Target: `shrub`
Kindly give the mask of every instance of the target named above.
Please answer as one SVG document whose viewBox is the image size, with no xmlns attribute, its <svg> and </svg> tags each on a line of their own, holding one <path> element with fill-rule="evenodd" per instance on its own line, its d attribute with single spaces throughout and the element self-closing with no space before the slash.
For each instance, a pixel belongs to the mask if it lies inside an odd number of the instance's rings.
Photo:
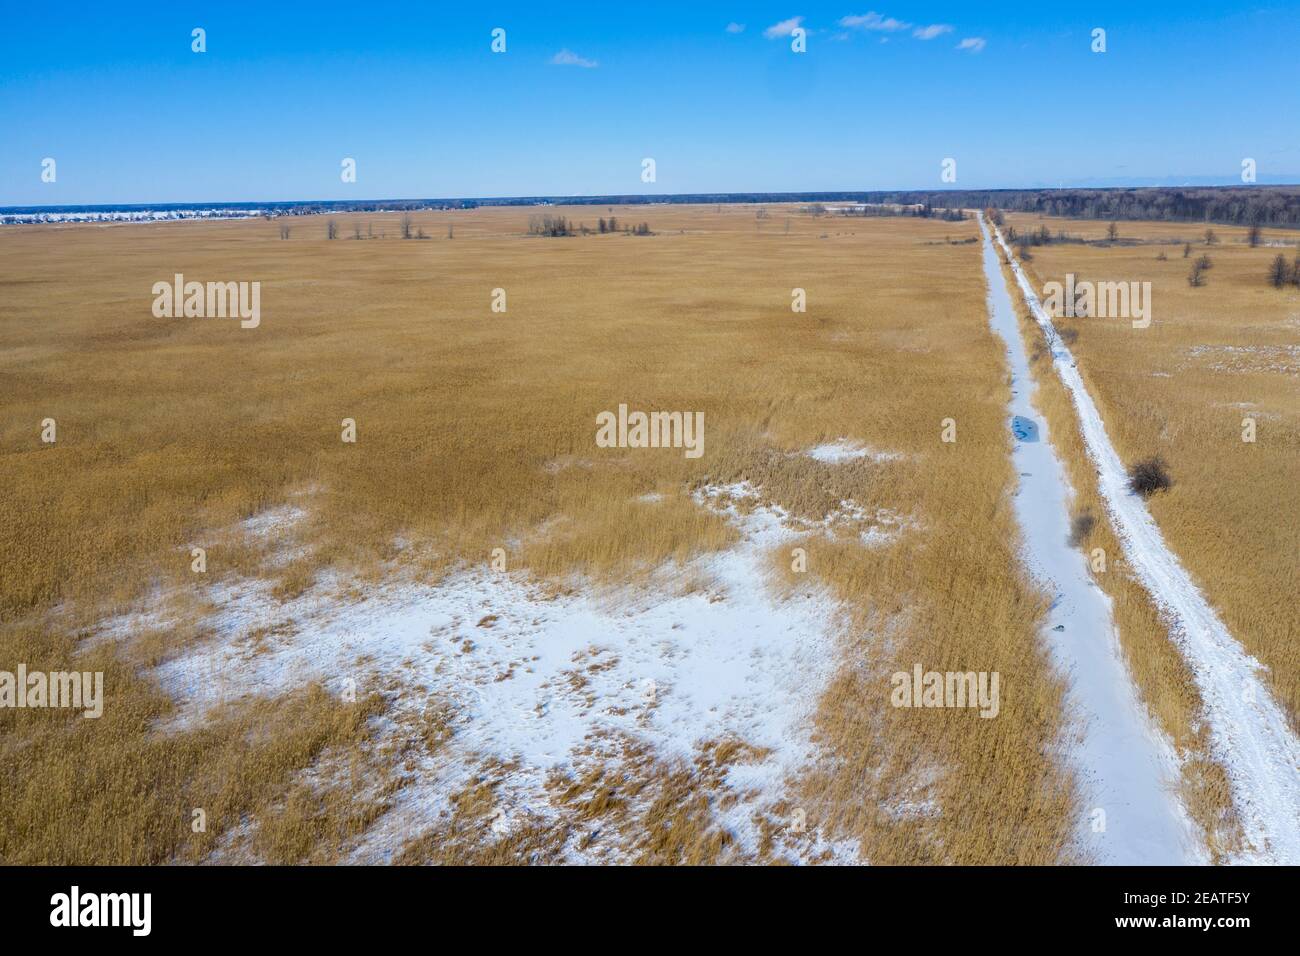
<svg viewBox="0 0 1300 956">
<path fill-rule="evenodd" d="M 1096 523 L 1096 519 L 1089 509 L 1085 508 L 1080 512 L 1072 517 L 1069 543 L 1072 547 L 1076 547 L 1087 540 Z"/>
<path fill-rule="evenodd" d="M 1168 472 L 1166 462 L 1159 456 L 1153 456 L 1133 464 L 1129 470 L 1129 483 L 1130 489 L 1145 499 L 1159 491 L 1168 490 L 1172 485 L 1172 480 Z"/>
<path fill-rule="evenodd" d="M 1276 288 L 1280 288 L 1287 284 L 1290 277 L 1290 269 L 1284 255 L 1278 254 L 1272 264 L 1269 275 L 1269 280 L 1272 286 Z"/>
</svg>

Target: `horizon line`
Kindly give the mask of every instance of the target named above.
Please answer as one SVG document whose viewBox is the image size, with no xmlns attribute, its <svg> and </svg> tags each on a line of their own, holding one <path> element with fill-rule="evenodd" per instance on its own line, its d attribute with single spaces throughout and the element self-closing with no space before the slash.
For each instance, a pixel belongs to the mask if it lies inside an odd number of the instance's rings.
<svg viewBox="0 0 1300 956">
<path fill-rule="evenodd" d="M 709 202 L 730 201 L 741 203 L 760 201 L 770 197 L 812 198 L 817 197 L 849 199 L 854 196 L 978 192 L 1021 192 L 1112 191 L 1135 190 L 1300 188 L 1300 175 L 1293 181 L 1242 183 L 1123 184 L 1101 185 L 975 186 L 946 185 L 929 187 L 822 190 L 784 190 L 716 192 L 575 194 L 530 194 L 487 196 L 399 197 L 355 199 L 229 200 L 183 200 L 128 202 L 96 202 L 14 205 L 0 205 L 0 212 L 59 210 L 95 210 L 112 211 L 166 207 L 292 207 L 347 204 L 368 205 L 408 203 L 445 203 L 520 204 L 548 202 L 554 205 L 611 203 L 620 204 L 679 201 L 696 198 Z"/>
</svg>

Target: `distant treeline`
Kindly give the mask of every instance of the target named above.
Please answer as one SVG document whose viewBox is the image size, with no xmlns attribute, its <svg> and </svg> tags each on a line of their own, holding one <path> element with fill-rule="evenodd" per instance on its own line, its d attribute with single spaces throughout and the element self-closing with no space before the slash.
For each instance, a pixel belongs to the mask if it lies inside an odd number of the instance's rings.
<svg viewBox="0 0 1300 956">
<path fill-rule="evenodd" d="M 157 205 L 0 207 L 0 213 L 69 212 L 251 208 L 265 216 L 304 215 L 326 213 L 470 209 L 482 206 L 601 206 L 658 204 L 787 203 L 816 204 L 829 202 L 880 205 L 919 206 L 927 211 L 920 215 L 942 215 L 938 210 L 995 208 L 1053 216 L 1111 221 L 1140 219 L 1176 222 L 1196 222 L 1300 228 L 1300 186 L 1257 185 L 1210 187 L 1134 187 L 1130 188 L 751 193 L 724 193 L 657 195 L 556 196 L 254 203 L 166 203 Z M 880 211 L 865 215 L 890 215 Z"/>
<path fill-rule="evenodd" d="M 1300 186 L 1255 185 L 1211 187 L 1152 187 L 1072 189 L 837 192 L 701 194 L 657 196 L 542 197 L 501 200 L 474 200 L 480 205 L 508 205 L 538 203 L 569 205 L 768 203 L 817 203 L 836 202 L 881 205 L 918 206 L 934 211 L 952 208 L 981 209 L 990 207 L 1062 217 L 1105 220 L 1146 220 L 1300 227 Z M 883 210 L 874 215 L 891 215 Z"/>
<path fill-rule="evenodd" d="M 1121 220 L 1150 220 L 1176 222 L 1208 222 L 1225 224 L 1300 227 L 1300 187 L 1249 186 L 1243 187 L 1152 188 L 1001 191 L 958 193 L 962 205 L 977 208 L 992 206 L 1010 211 L 1038 213 L 1054 216 L 1112 221 Z M 952 202 L 951 194 L 941 194 L 946 202 Z"/>
</svg>

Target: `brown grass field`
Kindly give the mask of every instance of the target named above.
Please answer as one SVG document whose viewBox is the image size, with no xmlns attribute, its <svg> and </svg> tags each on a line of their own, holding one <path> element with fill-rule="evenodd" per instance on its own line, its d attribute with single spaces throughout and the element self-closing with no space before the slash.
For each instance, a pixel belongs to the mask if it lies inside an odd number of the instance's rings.
<svg viewBox="0 0 1300 956">
<path fill-rule="evenodd" d="M 816 739 L 825 757 L 789 790 L 813 829 L 875 863 L 1054 863 L 1084 858 L 1070 837 L 1078 797 L 1061 760 L 1063 692 L 1037 635 L 1047 603 L 1018 566 L 1003 346 L 989 328 L 975 223 L 825 218 L 790 208 L 618 206 L 619 220 L 649 223 L 653 236 L 527 237 L 528 208 L 416 214 L 430 241 L 400 241 L 397 214 L 337 216 L 342 239 L 327 241 L 325 217 L 293 219 L 287 242 L 272 221 L 7 228 L 0 232 L 0 476 L 0 667 L 105 670 L 107 707 L 97 722 L 54 711 L 0 711 L 0 861 L 7 863 L 324 862 L 341 861 L 410 783 L 410 760 L 436 759 L 449 731 L 437 708 L 380 736 L 382 720 L 405 690 L 375 682 L 353 703 L 310 683 L 282 696 L 237 695 L 180 730 L 152 671 L 188 647 L 217 639 L 209 625 L 215 582 L 271 581 L 287 603 L 335 571 L 359 594 L 398 574 L 432 584 L 504 547 L 511 572 L 567 589 L 645 584 L 652 572 L 732 545 L 734 529 L 690 498 L 704 484 L 748 480 L 792 514 L 817 519 L 846 497 L 908 516 L 907 531 L 885 548 L 809 535 L 809 571 L 852 615 L 830 683 L 816 704 Z M 1079 352 L 1123 453 L 1165 452 L 1178 485 L 1153 503 L 1162 527 L 1247 645 L 1274 668 L 1279 693 L 1295 708 L 1295 527 L 1275 518 L 1294 503 L 1295 383 L 1271 374 L 1215 372 L 1179 351 L 1189 344 L 1286 341 L 1295 303 L 1255 280 L 1255 258 L 1224 235 L 1207 288 L 1183 289 L 1181 259 L 1156 264 L 1153 250 L 1062 249 L 1061 255 L 1116 256 L 1161 276 L 1155 323 L 1138 351 L 1117 330 L 1080 328 Z M 560 821 L 496 838 L 486 824 L 499 767 L 453 796 L 451 816 L 398 838 L 399 862 L 553 862 L 572 834 L 595 823 L 618 834 L 623 859 L 651 864 L 742 860 L 718 823 L 720 770 L 745 757 L 745 741 L 704 741 L 692 763 L 637 750 L 552 790 Z M 888 676 L 917 662 L 932 670 L 1000 671 L 1003 701 L 997 720 L 968 711 L 891 709 Z M 624 402 L 635 408 L 702 409 L 707 417 L 705 454 L 595 447 L 595 414 Z M 188 278 L 262 281 L 262 322 L 153 318 L 151 285 L 180 271 Z M 306 511 L 300 549 L 283 561 L 230 531 L 242 521 L 288 503 Z M 1194 737 L 1168 647 L 1149 637 L 1160 719 Z M 789 453 L 844 436 L 898 456 L 831 466 Z M 102 640 L 103 621 L 163 601 L 177 614 L 169 623 Z M 798 843 L 775 818 L 758 860 L 779 861 Z M 1260 417 L 1260 442 L 1241 447 L 1236 402 L 1252 402 Z M 774 590 L 796 586 L 787 551 L 771 554 Z M 207 546 L 207 574 L 190 573 L 190 547 Z M 551 209 L 593 226 L 602 208 Z M 808 313 L 791 313 L 792 288 L 807 290 Z M 492 289 L 507 290 L 508 312 L 490 312 Z M 356 419 L 357 443 L 339 441 L 343 418 Z M 957 420 L 957 442 L 940 442 L 941 421 Z M 43 419 L 57 420 L 57 443 L 41 443 Z M 650 492 L 664 497 L 653 511 L 635 503 Z M 194 808 L 206 811 L 206 831 L 191 829 Z M 352 241 L 354 222 L 377 238 Z"/>
</svg>

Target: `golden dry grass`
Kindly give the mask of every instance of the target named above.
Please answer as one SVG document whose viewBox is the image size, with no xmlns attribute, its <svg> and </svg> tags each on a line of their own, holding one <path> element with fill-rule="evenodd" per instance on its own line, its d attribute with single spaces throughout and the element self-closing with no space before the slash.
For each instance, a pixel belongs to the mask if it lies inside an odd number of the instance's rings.
<svg viewBox="0 0 1300 956">
<path fill-rule="evenodd" d="M 0 858 L 12 863 L 201 860 L 223 841 L 263 860 L 335 860 L 379 812 L 304 783 L 366 744 L 369 713 L 308 697 L 233 706 L 202 730 L 151 731 L 169 709 L 147 672 L 186 639 L 203 639 L 201 612 L 190 636 L 147 635 L 116 650 L 77 643 L 98 621 L 157 592 L 195 595 L 214 578 L 268 577 L 292 597 L 327 566 L 373 582 L 404 538 L 403 566 L 432 580 L 456 564 L 486 562 L 493 547 L 507 549 L 509 566 L 557 583 L 642 579 L 647 569 L 731 544 L 735 531 L 687 497 L 701 483 L 752 480 L 770 501 L 815 517 L 842 496 L 909 516 L 911 530 L 887 548 L 809 537 L 809 569 L 855 612 L 840 671 L 818 705 L 816 734 L 829 758 L 798 792 L 812 828 L 855 841 L 871 862 L 1045 863 L 1069 858 L 1075 791 L 1058 760 L 1062 695 L 1036 635 L 1046 603 L 1018 568 L 1003 351 L 988 326 L 978 244 L 974 225 L 902 220 L 830 221 L 776 206 L 764 221 L 749 207 L 618 208 L 619 219 L 649 222 L 656 235 L 529 239 L 523 208 L 418 214 L 432 241 L 399 241 L 397 215 L 358 216 L 388 239 L 325 241 L 325 218 L 294 220 L 288 241 L 267 221 L 7 229 L 0 233 L 0 378 L 6 397 L 0 428 L 0 574 L 4 579 L 0 660 L 104 665 L 110 705 L 101 721 L 2 713 L 8 775 L 0 786 Z M 606 771 L 626 789 L 659 778 L 648 806 L 586 800 L 573 819 L 607 818 L 641 862 L 705 862 L 730 858 L 713 816 L 714 773 L 633 758 Z M 495 843 L 482 829 L 483 787 L 459 795 L 451 822 L 409 842 L 407 861 L 551 861 L 568 834 L 522 832 Z M 705 411 L 705 455 L 595 448 L 594 415 L 625 401 L 634 408 Z M 150 287 L 178 271 L 190 279 L 262 281 L 262 326 L 246 331 L 232 321 L 153 318 Z M 889 674 L 916 663 L 928 669 L 1001 672 L 1002 714 L 889 708 Z M 227 532 L 236 521 L 296 501 L 311 514 L 302 556 L 280 567 Z M 900 457 L 833 468 L 788 453 L 844 435 Z M 216 801 L 205 840 L 193 841 L 178 807 Z M 412 727 L 412 746 L 436 756 L 440 734 Z M 206 577 L 189 573 L 191 546 L 208 547 Z M 40 444 L 40 421 L 58 420 L 58 444 Z M 792 288 L 807 289 L 809 313 L 791 314 Z M 489 311 L 492 289 L 507 289 L 508 313 Z M 357 444 L 340 442 L 341 419 L 357 420 Z M 941 420 L 957 420 L 958 442 L 940 442 Z M 601 209 L 559 210 L 592 226 Z M 648 491 L 666 496 L 655 510 L 635 504 Z"/>
<path fill-rule="evenodd" d="M 1153 322 L 1148 329 L 1134 329 L 1123 320 L 1065 319 L 1057 324 L 1078 334 L 1071 348 L 1118 452 L 1127 463 L 1158 453 L 1168 462 L 1175 485 L 1148 503 L 1167 541 L 1223 618 L 1231 633 L 1269 669 L 1266 679 L 1295 727 L 1300 728 L 1300 609 L 1296 601 L 1300 571 L 1300 377 L 1300 288 L 1274 289 L 1267 284 L 1268 266 L 1280 251 L 1291 261 L 1300 238 L 1294 231 L 1264 230 L 1264 241 L 1289 245 L 1249 247 L 1244 229 L 1214 226 L 1219 243 L 1206 246 L 1203 224 L 1119 223 L 1120 238 L 1142 240 L 1143 245 L 1065 244 L 1034 247 L 1027 268 L 1037 288 L 1072 271 L 1082 279 L 1152 282 Z M 1010 215 L 1007 222 L 1023 232 L 1043 225 L 1094 241 L 1105 238 L 1106 224 Z M 1208 253 L 1214 264 L 1201 288 L 1187 283 L 1191 259 Z M 1166 678 L 1149 682 L 1165 695 L 1186 696 L 1169 665 L 1157 665 Z M 1255 419 L 1256 441 L 1243 442 L 1243 419 Z M 1183 244 L 1192 243 L 1191 257 L 1183 258 Z"/>
</svg>

